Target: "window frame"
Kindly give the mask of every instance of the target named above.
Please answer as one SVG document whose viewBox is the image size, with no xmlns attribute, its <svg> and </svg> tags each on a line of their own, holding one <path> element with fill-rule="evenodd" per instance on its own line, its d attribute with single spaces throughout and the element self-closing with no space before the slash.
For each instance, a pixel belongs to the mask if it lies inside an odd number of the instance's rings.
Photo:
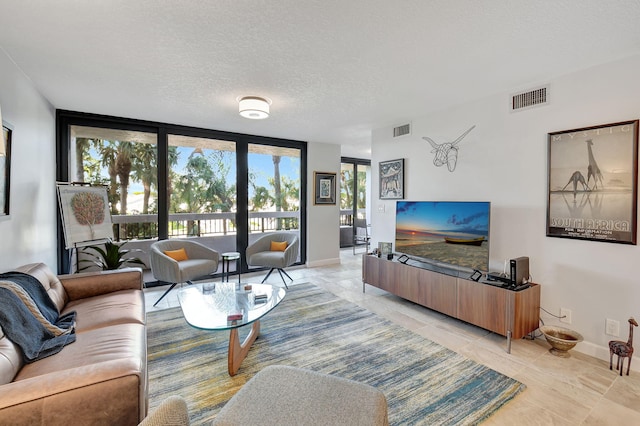
<svg viewBox="0 0 640 426">
<path fill-rule="evenodd" d="M 245 134 L 126 118 L 56 109 L 56 182 L 69 182 L 70 126 L 86 126 L 153 133 L 157 135 L 158 199 L 158 240 L 168 238 L 169 201 L 167 187 L 169 171 L 168 158 L 168 143 L 169 135 L 176 135 L 232 141 L 236 143 L 237 196 L 236 194 L 238 232 L 236 238 L 237 251 L 244 253 L 248 244 L 248 144 L 259 144 L 299 149 L 301 157 L 300 162 L 300 216 L 299 227 L 300 241 L 300 264 L 306 263 L 307 171 L 307 142 Z M 64 236 L 59 208 L 57 210 L 57 224 L 58 248 L 57 265 L 59 273 L 70 272 L 71 262 L 70 250 L 65 249 Z M 242 255 L 241 273 L 249 271 L 246 261 Z"/>
</svg>

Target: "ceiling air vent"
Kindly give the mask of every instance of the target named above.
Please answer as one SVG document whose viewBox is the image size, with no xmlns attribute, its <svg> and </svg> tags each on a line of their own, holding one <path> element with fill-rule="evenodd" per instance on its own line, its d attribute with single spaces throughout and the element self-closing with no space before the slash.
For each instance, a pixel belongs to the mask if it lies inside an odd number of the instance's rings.
<svg viewBox="0 0 640 426">
<path fill-rule="evenodd" d="M 394 127 L 393 132 L 393 138 L 411 134 L 411 124 L 409 123 L 410 124 L 405 124 L 400 126 Z"/>
<path fill-rule="evenodd" d="M 548 86 L 545 86 L 513 95 L 512 94 L 511 105 L 511 111 L 517 111 L 529 108 L 536 106 L 540 106 L 548 103 Z"/>
</svg>

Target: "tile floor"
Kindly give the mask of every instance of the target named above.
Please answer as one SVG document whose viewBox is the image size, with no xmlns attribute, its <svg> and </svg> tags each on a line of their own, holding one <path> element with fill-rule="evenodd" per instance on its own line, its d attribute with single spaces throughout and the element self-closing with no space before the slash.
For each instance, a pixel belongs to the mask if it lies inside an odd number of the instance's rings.
<svg viewBox="0 0 640 426">
<path fill-rule="evenodd" d="M 548 345 L 543 337 L 532 340 L 517 340 L 512 342 L 511 354 L 506 354 L 506 338 L 413 304 L 367 284 L 366 293 L 362 293 L 361 270 L 361 256 L 352 254 L 351 249 L 341 251 L 341 264 L 314 268 L 299 267 L 288 270 L 295 283 L 311 282 L 345 299 L 357 304 L 433 341 L 526 384 L 528 389 L 482 424 L 489 425 L 599 425 L 640 424 L 640 373 L 632 371 L 630 376 L 620 376 L 614 371 L 609 370 L 608 363 L 573 351 L 571 358 L 563 359 L 549 354 Z M 176 290 L 172 291 L 155 309 L 152 305 L 166 288 L 153 288 L 145 290 L 147 310 L 162 309 L 177 305 Z M 258 282 L 262 280 L 264 273 L 242 275 L 242 282 L 250 282 L 253 277 Z M 281 283 L 278 274 L 273 274 L 268 282 L 275 284 Z"/>
</svg>

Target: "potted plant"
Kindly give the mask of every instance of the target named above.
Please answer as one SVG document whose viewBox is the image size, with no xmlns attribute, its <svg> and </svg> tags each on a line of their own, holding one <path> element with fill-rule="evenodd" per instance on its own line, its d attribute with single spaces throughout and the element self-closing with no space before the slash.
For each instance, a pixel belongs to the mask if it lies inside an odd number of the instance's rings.
<svg viewBox="0 0 640 426">
<path fill-rule="evenodd" d="M 91 259 L 84 259 L 79 262 L 91 264 L 79 269 L 81 271 L 87 269 L 92 266 L 96 266 L 103 270 L 113 270 L 118 269 L 124 266 L 139 265 L 146 268 L 145 263 L 140 259 L 136 257 L 129 257 L 125 258 L 125 255 L 131 252 L 143 252 L 139 249 L 122 249 L 127 242 L 121 244 L 115 243 L 110 240 L 104 243 L 104 250 L 101 245 L 87 246 L 82 250 Z"/>
</svg>

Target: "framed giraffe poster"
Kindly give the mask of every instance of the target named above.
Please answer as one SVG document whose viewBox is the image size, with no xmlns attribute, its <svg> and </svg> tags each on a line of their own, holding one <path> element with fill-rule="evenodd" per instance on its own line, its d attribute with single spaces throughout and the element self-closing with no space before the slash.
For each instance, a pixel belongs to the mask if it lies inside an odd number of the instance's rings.
<svg viewBox="0 0 640 426">
<path fill-rule="evenodd" d="M 547 236 L 629 244 L 636 245 L 637 215 L 638 146 L 638 120 L 635 120 L 557 132 L 548 133 L 548 192 L 547 215 Z"/>
</svg>

